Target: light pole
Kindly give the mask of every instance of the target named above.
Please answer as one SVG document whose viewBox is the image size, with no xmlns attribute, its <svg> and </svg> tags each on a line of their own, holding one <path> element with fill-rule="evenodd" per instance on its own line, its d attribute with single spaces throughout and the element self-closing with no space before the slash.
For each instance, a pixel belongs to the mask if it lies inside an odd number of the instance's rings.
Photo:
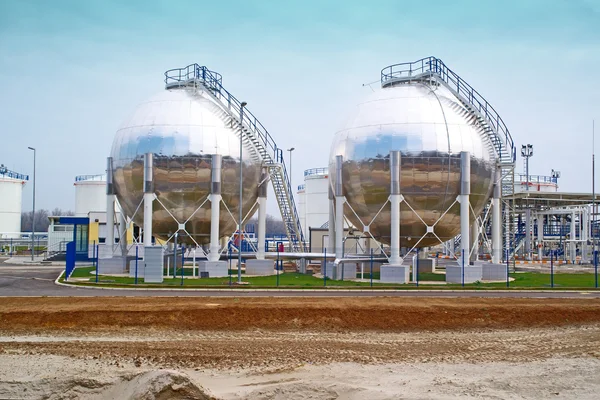
<svg viewBox="0 0 600 400">
<path fill-rule="evenodd" d="M 32 147 L 28 147 L 28 149 L 33 151 L 34 156 L 33 171 L 33 200 L 32 223 L 31 246 L 31 260 L 34 261 L 34 247 L 35 243 L 34 239 L 35 227 L 35 205 L 36 183 L 36 149 Z"/>
<path fill-rule="evenodd" d="M 243 200 L 243 179 L 242 181 L 243 167 L 242 157 L 243 153 L 243 134 L 244 136 L 243 127 L 243 117 L 244 107 L 248 104 L 245 102 L 241 102 L 240 113 L 240 149 L 239 156 L 240 160 L 239 173 L 239 207 L 238 238 L 239 242 L 238 251 L 238 284 L 242 282 L 241 272 L 242 256 L 242 226 L 243 212 L 242 208 Z"/>
<path fill-rule="evenodd" d="M 521 151 L 521 155 L 525 158 L 526 174 L 526 191 L 529 191 L 529 159 L 533 154 L 533 147 L 530 143 L 526 145 L 522 145 Z"/>
<path fill-rule="evenodd" d="M 296 148 L 292 147 L 286 150 L 289 152 L 290 170 L 289 178 L 290 182 L 290 186 L 293 187 L 292 182 L 292 151 L 296 150 L 294 149 Z"/>
</svg>

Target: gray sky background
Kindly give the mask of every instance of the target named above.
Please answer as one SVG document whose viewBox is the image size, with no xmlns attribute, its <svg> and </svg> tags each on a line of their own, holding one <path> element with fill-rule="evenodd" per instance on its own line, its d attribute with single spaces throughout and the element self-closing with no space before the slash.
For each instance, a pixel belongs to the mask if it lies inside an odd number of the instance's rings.
<svg viewBox="0 0 600 400">
<path fill-rule="evenodd" d="M 116 129 L 140 101 L 163 89 L 163 71 L 196 62 L 222 73 L 225 87 L 248 104 L 248 108 L 263 122 L 281 148 L 295 147 L 293 162 L 293 186 L 302 183 L 303 169 L 326 166 L 332 137 L 353 106 L 370 90 L 361 84 L 378 80 L 381 68 L 394 63 L 412 61 L 430 55 L 438 56 L 488 99 L 504 119 L 517 144 L 533 143 L 535 152 L 530 165 L 531 174 L 549 174 L 552 169 L 561 170 L 560 191 L 591 191 L 592 119 L 600 127 L 600 0 L 437 1 L 236 1 L 66 1 L 0 0 L 0 164 L 29 175 L 32 171 L 32 155 L 27 146 L 38 148 L 37 208 L 74 209 L 74 176 L 103 172 Z M 31 209 L 31 184 L 24 191 L 23 210 Z M 269 211 L 277 214 L 273 199 Z M 520 157 L 517 170 L 523 170 Z"/>
</svg>

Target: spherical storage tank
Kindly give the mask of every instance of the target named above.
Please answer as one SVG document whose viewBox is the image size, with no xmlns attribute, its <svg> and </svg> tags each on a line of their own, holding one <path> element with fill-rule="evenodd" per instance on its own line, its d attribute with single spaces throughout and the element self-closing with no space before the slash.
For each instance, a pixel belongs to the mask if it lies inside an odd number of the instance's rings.
<svg viewBox="0 0 600 400">
<path fill-rule="evenodd" d="M 239 208 L 239 150 L 240 142 L 235 127 L 220 106 L 203 88 L 177 87 L 162 92 L 140 104 L 116 133 L 112 148 L 114 185 L 117 197 L 127 217 L 132 217 L 143 197 L 143 154 L 150 152 L 154 154 L 154 186 L 157 199 L 153 204 L 153 235 L 165 240 L 178 230 L 178 224 L 186 222 L 186 231 L 200 244 L 209 243 L 210 225 L 210 202 L 206 202 L 202 208 L 198 209 L 210 194 L 211 186 L 211 163 L 213 153 L 222 155 L 222 198 L 227 207 L 221 206 L 219 223 L 221 236 L 230 235 L 237 227 L 230 213 L 237 217 Z M 255 204 L 260 175 L 261 163 L 260 156 L 254 147 L 245 143 L 243 149 L 243 212 L 245 216 Z M 138 225 L 143 225 L 143 206 L 133 218 Z M 190 243 L 191 239 L 180 232 L 180 239 Z"/>
<path fill-rule="evenodd" d="M 389 197 L 390 189 L 389 153 L 393 150 L 401 151 L 401 193 L 406 201 L 401 204 L 400 246 L 413 247 L 426 232 L 426 227 L 422 220 L 430 226 L 435 223 L 434 232 L 443 241 L 449 240 L 460 232 L 460 210 L 458 202 L 453 205 L 460 191 L 460 151 L 469 151 L 471 158 L 471 188 L 470 201 L 475 215 L 480 214 L 491 193 L 496 155 L 491 142 L 481 124 L 448 89 L 430 79 L 384 83 L 383 88 L 367 95 L 352 112 L 344 127 L 335 134 L 330 153 L 330 184 L 335 187 L 335 155 L 343 155 L 342 179 L 344 195 L 358 217 L 347 207 L 344 215 L 359 229 L 368 225 L 371 235 L 385 243 L 390 243 L 390 205 L 383 206 Z M 417 246 L 424 247 L 439 243 L 438 239 L 430 232 Z"/>
<path fill-rule="evenodd" d="M 28 178 L 27 176 L 10 171 L 3 166 L 5 165 L 0 165 L 0 238 L 16 238 L 20 237 L 21 225 L 22 199 L 22 193 L 23 187 Z"/>
</svg>

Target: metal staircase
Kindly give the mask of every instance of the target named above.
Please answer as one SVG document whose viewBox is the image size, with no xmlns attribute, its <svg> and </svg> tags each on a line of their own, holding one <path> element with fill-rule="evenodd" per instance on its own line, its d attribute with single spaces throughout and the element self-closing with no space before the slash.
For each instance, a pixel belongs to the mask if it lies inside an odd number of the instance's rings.
<svg viewBox="0 0 600 400">
<path fill-rule="evenodd" d="M 286 230 L 291 250 L 297 252 L 306 251 L 306 245 L 296 207 L 290 182 L 284 161 L 283 150 L 278 147 L 266 129 L 248 109 L 242 106 L 242 103 L 222 86 L 222 76 L 218 73 L 198 64 L 191 64 L 184 68 L 174 69 L 165 72 L 165 81 L 166 89 L 181 87 L 186 87 L 194 89 L 202 89 L 211 96 L 220 107 L 221 116 L 236 132 L 247 146 L 253 147 L 260 156 L 263 164 L 268 169 L 276 198 Z"/>
</svg>

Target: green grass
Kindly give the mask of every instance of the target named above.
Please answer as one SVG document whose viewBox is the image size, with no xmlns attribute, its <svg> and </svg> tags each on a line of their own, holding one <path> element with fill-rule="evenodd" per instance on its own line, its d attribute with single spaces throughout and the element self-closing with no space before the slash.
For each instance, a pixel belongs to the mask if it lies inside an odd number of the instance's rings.
<svg viewBox="0 0 600 400">
<path fill-rule="evenodd" d="M 278 276 L 243 277 L 243 282 L 248 283 L 239 287 L 246 288 L 270 288 L 277 287 L 301 289 L 306 288 L 324 288 L 324 280 L 310 275 L 288 272 Z M 509 276 L 515 280 L 510 282 L 510 289 L 549 289 L 551 280 L 550 274 L 531 272 L 513 273 Z M 558 289 L 593 289 L 595 285 L 594 274 L 584 273 L 575 274 L 559 273 L 554 275 L 554 287 Z M 229 287 L 229 277 L 222 277 L 218 278 L 183 278 L 183 286 L 188 288 L 215 287 Z M 364 274 L 366 282 L 327 280 L 327 287 L 350 288 L 365 288 L 371 286 L 369 274 Z M 99 275 L 99 284 L 114 286 L 127 286 L 134 285 L 135 279 L 127 277 L 104 276 Z M 71 278 L 89 278 L 89 282 L 79 282 L 75 284 L 95 285 L 94 267 L 76 267 Z M 138 278 L 138 286 L 147 287 L 181 287 L 182 280 L 179 275 L 177 278 L 165 278 L 163 284 L 145 284 L 142 278 Z M 466 284 L 464 289 L 506 289 L 506 283 L 484 283 L 479 282 L 472 284 Z M 401 285 L 388 284 L 373 282 L 373 287 L 381 289 L 416 289 L 416 284 Z M 419 278 L 420 282 L 433 281 L 445 281 L 445 274 L 420 273 Z M 419 289 L 462 289 L 461 284 L 437 285 L 428 285 L 421 283 Z M 234 287 L 237 280 L 237 271 L 233 270 L 231 278 Z M 191 275 L 191 269 L 185 268 L 184 272 L 187 276 Z M 380 274 L 374 273 L 373 279 L 378 279 Z"/>
</svg>

